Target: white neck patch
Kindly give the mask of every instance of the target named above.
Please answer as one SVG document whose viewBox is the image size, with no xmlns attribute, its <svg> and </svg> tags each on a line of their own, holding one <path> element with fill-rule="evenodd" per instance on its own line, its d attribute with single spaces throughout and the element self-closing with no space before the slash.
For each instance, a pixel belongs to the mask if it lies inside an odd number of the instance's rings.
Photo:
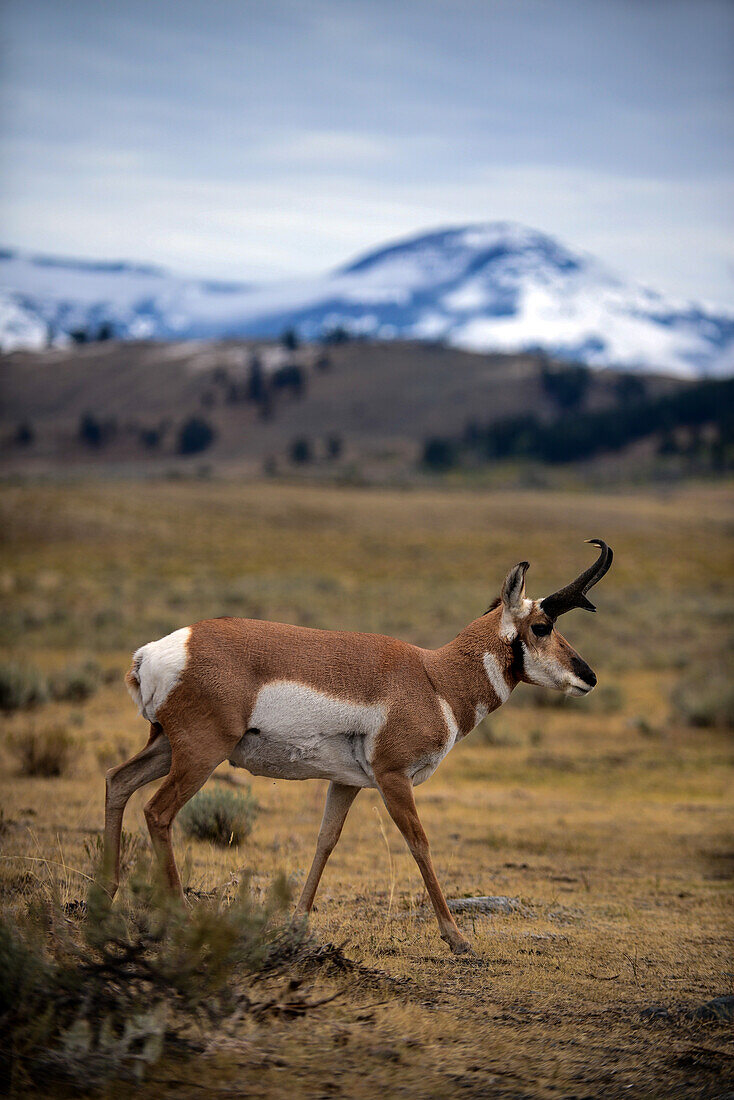
<svg viewBox="0 0 734 1100">
<path fill-rule="evenodd" d="M 438 701 L 441 708 L 449 735 L 449 739 L 445 751 L 448 752 L 455 744 L 459 734 L 459 729 L 457 721 L 453 711 L 447 700 L 438 695 Z"/>
<path fill-rule="evenodd" d="M 489 681 L 501 705 L 509 698 L 511 692 L 511 688 L 506 679 L 498 660 L 494 654 L 488 652 L 484 654 L 483 663 Z"/>
</svg>

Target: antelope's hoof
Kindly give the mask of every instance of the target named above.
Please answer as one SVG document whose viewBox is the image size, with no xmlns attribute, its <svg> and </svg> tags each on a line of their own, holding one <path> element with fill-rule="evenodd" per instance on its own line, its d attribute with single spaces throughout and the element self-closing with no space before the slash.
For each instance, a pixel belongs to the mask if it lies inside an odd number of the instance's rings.
<svg viewBox="0 0 734 1100">
<path fill-rule="evenodd" d="M 464 939 L 459 940 L 447 940 L 449 946 L 452 953 L 457 956 L 466 955 L 476 957 L 476 953 L 470 943 Z"/>
<path fill-rule="evenodd" d="M 106 894 L 110 900 L 113 900 L 119 888 L 119 880 L 104 874 L 102 874 L 94 879 L 94 884 Z"/>
</svg>

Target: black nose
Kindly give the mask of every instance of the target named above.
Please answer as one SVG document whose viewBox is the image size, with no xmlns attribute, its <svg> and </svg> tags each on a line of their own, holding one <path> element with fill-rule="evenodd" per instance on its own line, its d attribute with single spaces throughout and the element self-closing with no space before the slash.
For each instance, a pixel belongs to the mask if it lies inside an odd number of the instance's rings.
<svg viewBox="0 0 734 1100">
<path fill-rule="evenodd" d="M 597 684 L 597 678 L 594 672 L 588 664 L 579 658 L 574 658 L 572 662 L 572 670 L 575 675 L 589 685 L 591 689 Z"/>
</svg>

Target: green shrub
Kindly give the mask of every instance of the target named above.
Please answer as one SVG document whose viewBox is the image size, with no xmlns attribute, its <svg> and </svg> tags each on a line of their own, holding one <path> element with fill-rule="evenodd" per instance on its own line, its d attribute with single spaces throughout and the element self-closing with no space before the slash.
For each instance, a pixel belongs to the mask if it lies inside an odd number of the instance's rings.
<svg viewBox="0 0 734 1100">
<path fill-rule="evenodd" d="M 625 702 L 625 694 L 619 685 L 615 683 L 607 683 L 599 686 L 583 698 L 569 700 L 574 705 L 578 705 L 584 710 L 598 714 L 613 714 L 618 713 L 623 709 Z"/>
<path fill-rule="evenodd" d="M 198 792 L 181 810 L 177 818 L 187 836 L 202 840 L 206 840 L 221 846 L 237 846 L 250 835 L 259 806 L 247 786 L 241 793 L 218 787 Z"/>
<path fill-rule="evenodd" d="M 695 728 L 734 727 L 734 682 L 723 673 L 712 673 L 709 669 L 697 669 L 681 679 L 672 692 L 671 699 L 675 718 L 679 718 L 686 724 Z"/>
<path fill-rule="evenodd" d="M 33 666 L 13 662 L 0 665 L 0 710 L 11 711 L 26 709 L 46 703 L 51 699 L 66 702 L 82 702 L 91 697 L 106 678 L 97 664 L 91 660 L 82 664 L 69 666 L 59 672 L 47 676 Z"/>
<path fill-rule="evenodd" d="M 492 715 L 484 718 L 475 729 L 472 734 L 473 744 L 496 747 L 508 747 L 515 746 L 519 743 L 517 738 L 512 734 L 508 732 L 502 722 L 498 722 L 496 716 Z"/>
<path fill-rule="evenodd" d="M 37 670 L 29 666 L 13 663 L 5 663 L 0 666 L 0 710 L 9 711 L 28 708 L 46 702 L 49 696 L 48 684 L 44 676 Z"/>
<path fill-rule="evenodd" d="M 287 921 L 288 887 L 283 877 L 276 880 L 263 906 L 255 903 L 246 883 L 234 901 L 199 902 L 190 913 L 170 901 L 141 860 L 115 907 L 102 889 L 94 885 L 87 897 L 85 921 L 71 921 L 57 896 L 31 907 L 25 915 L 0 915 L 0 1091 L 18 1095 L 66 1095 L 69 1086 L 85 1093 L 115 1088 L 118 1081 L 139 1081 L 164 1054 L 200 1056 L 210 1039 L 212 1026 L 223 1028 L 248 1012 L 258 1019 L 282 1013 L 303 1014 L 312 1005 L 291 981 L 286 1006 L 277 992 L 259 999 L 252 994 L 254 976 L 279 978 L 313 950 L 304 926 Z"/>
<path fill-rule="evenodd" d="M 12 751 L 18 760 L 21 774 L 30 777 L 57 777 L 63 775 L 68 769 L 76 743 L 73 737 L 63 728 L 57 727 L 44 730 L 34 730 L 14 736 L 9 743 Z"/>
<path fill-rule="evenodd" d="M 519 690 L 512 695 L 513 706 L 545 709 L 574 708 L 578 707 L 591 713 L 602 714 L 610 714 L 617 713 L 623 709 L 625 698 L 623 690 L 615 683 L 600 685 L 584 697 L 571 697 L 558 690 L 521 685 Z"/>
<path fill-rule="evenodd" d="M 102 674 L 98 665 L 90 660 L 81 665 L 68 667 L 49 679 L 49 690 L 52 698 L 58 701 L 75 702 L 83 702 L 96 692 L 102 679 Z"/>
<path fill-rule="evenodd" d="M 653 738 L 659 736 L 659 730 L 646 716 L 640 715 L 636 715 L 630 719 L 629 726 L 643 737 L 648 738 Z"/>
<path fill-rule="evenodd" d="M 567 697 L 560 691 L 530 685 L 520 684 L 511 697 L 512 705 L 524 708 L 556 709 L 566 706 L 568 702 Z"/>
</svg>

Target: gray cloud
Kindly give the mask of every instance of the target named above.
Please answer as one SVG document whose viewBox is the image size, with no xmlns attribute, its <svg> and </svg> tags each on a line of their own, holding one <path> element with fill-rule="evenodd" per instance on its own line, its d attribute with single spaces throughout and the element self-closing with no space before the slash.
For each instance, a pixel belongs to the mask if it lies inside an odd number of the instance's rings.
<svg viewBox="0 0 734 1100">
<path fill-rule="evenodd" d="M 121 255 L 168 264 L 187 271 L 258 278 L 327 268 L 382 240 L 431 225 L 500 218 L 522 220 L 595 252 L 622 270 L 684 295 L 729 298 L 734 237 L 731 216 L 734 6 L 709 0 L 401 0 L 208 0 L 127 0 L 121 7 L 83 0 L 6 0 L 1 15 L 5 58 L 0 122 L 4 239 L 27 247 L 93 256 Z"/>
</svg>

